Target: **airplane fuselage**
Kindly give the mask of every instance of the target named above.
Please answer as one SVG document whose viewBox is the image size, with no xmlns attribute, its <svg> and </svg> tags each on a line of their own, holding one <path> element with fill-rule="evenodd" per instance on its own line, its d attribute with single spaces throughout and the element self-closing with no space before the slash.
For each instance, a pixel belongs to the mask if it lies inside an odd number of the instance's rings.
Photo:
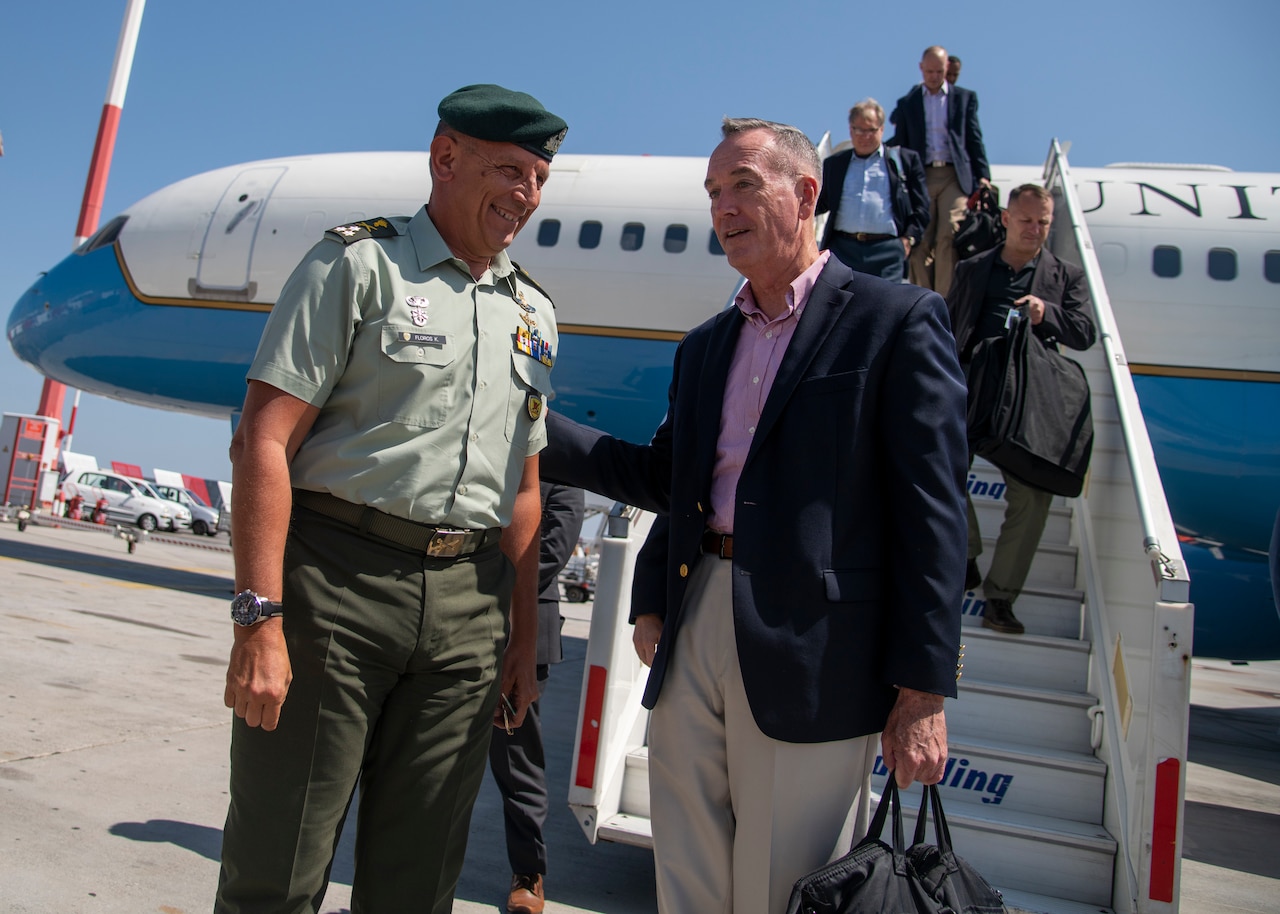
<svg viewBox="0 0 1280 914">
<path fill-rule="evenodd" d="M 1135 166 L 1073 170 L 1176 523 L 1196 582 L 1197 624 L 1197 652 L 1235 658 L 1280 656 L 1280 621 L 1256 581 L 1280 500 L 1280 257 L 1280 175 Z M 243 402 L 246 372 L 268 312 L 294 265 L 326 228 L 364 218 L 415 212 L 431 192 L 426 152 L 332 154 L 268 160 L 211 171 L 171 185 L 138 202 L 35 283 L 12 310 L 7 333 L 14 351 L 45 374 L 72 387 L 134 403 L 213 416 L 231 416 Z M 684 333 L 724 307 L 737 279 L 714 238 L 704 191 L 704 158 L 559 155 L 538 211 L 510 252 L 554 297 L 560 330 L 555 409 L 631 440 L 646 440 L 663 416 L 674 348 Z M 1038 167 L 994 167 L 994 182 L 1003 191 L 1041 177 Z M 1259 607 L 1242 625 L 1240 611 L 1214 613 L 1205 598 L 1212 590 L 1232 605 Z"/>
</svg>

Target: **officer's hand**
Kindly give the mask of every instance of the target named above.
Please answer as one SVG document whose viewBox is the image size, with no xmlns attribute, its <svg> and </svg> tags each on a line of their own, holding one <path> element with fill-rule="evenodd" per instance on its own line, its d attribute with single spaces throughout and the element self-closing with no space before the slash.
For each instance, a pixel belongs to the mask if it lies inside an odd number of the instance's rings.
<svg viewBox="0 0 1280 914">
<path fill-rule="evenodd" d="M 634 626 L 633 643 L 640 659 L 647 666 L 652 666 L 658 643 L 661 637 L 663 626 L 663 618 L 656 614 L 644 614 L 637 616 Z"/>
<path fill-rule="evenodd" d="M 251 727 L 260 726 L 270 732 L 277 727 L 281 710 L 292 679 L 291 666 L 282 627 L 282 620 L 277 616 L 236 631 L 227 672 L 224 704 L 231 709 Z"/>
<path fill-rule="evenodd" d="M 1014 307 L 1021 307 L 1026 306 L 1028 316 L 1033 326 L 1042 322 L 1045 314 L 1045 303 L 1038 297 L 1034 295 L 1027 295 L 1014 301 Z"/>
</svg>

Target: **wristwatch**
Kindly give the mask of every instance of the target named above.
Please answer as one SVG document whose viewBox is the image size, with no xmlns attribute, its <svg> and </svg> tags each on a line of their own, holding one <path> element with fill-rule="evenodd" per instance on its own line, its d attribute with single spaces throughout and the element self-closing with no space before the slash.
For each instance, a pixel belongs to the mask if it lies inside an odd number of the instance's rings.
<svg viewBox="0 0 1280 914">
<path fill-rule="evenodd" d="M 243 626 L 250 626 L 272 616 L 281 615 L 284 608 L 281 602 L 264 600 L 251 590 L 245 590 L 236 595 L 231 602 L 231 619 L 237 624 Z"/>
</svg>

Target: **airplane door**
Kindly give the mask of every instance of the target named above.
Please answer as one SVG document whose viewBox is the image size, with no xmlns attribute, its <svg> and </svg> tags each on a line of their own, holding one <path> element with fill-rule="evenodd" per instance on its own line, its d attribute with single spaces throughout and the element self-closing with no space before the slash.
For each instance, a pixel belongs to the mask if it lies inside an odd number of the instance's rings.
<svg viewBox="0 0 1280 914">
<path fill-rule="evenodd" d="M 248 282 L 255 238 L 270 195 L 287 169 L 283 166 L 264 166 L 246 169 L 236 176 L 223 194 L 211 219 L 201 247 L 198 269 L 192 292 L 203 297 L 213 295 L 249 301 L 256 292 L 256 283 Z"/>
</svg>

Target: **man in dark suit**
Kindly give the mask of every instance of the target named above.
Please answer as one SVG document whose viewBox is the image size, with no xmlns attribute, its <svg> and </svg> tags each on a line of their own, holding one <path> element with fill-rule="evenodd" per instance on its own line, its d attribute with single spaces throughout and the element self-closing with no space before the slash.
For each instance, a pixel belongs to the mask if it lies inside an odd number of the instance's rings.
<svg viewBox="0 0 1280 914">
<path fill-rule="evenodd" d="M 1063 261 L 1044 248 L 1053 219 L 1053 196 L 1038 184 L 1025 184 L 1013 190 L 1002 216 L 1007 238 L 1002 246 L 958 263 L 947 301 L 960 362 L 967 366 L 978 341 L 1006 333 L 1012 309 L 1024 309 L 1034 336 L 1047 346 L 1064 345 L 1081 351 L 1092 346 L 1096 338 L 1087 283 L 1081 268 Z M 1031 567 L 1054 496 L 1004 471 L 1006 511 L 985 583 L 975 562 L 983 546 L 972 502 L 968 500 L 968 558 L 965 587 L 971 590 L 982 584 L 986 602 L 983 626 L 1002 632 L 1019 635 L 1026 629 L 1011 610 Z"/>
<path fill-rule="evenodd" d="M 919 65 L 924 81 L 898 100 L 892 119 L 896 132 L 889 144 L 914 150 L 925 164 L 930 202 L 930 219 L 921 244 L 915 246 L 909 259 L 911 282 L 936 290 L 945 296 L 950 287 L 956 258 L 953 246 L 954 234 L 964 216 L 967 199 L 978 184 L 989 184 L 990 170 L 977 115 L 978 99 L 973 91 L 946 83 L 947 55 L 944 48 L 933 46 L 926 50 Z"/>
<path fill-rule="evenodd" d="M 632 603 L 635 648 L 651 669 L 643 704 L 651 709 L 649 747 L 650 799 L 660 910 L 667 914 L 781 914 L 795 879 L 847 851 L 855 834 L 865 831 L 877 733 L 885 760 L 900 784 L 939 781 L 947 758 L 943 697 L 956 695 L 964 526 L 964 386 L 941 297 L 922 289 L 856 273 L 816 245 L 813 223 L 821 166 L 811 142 L 796 128 L 753 119 L 726 119 L 706 177 L 714 228 L 732 266 L 748 280 L 733 306 L 687 334 L 676 353 L 667 416 L 647 446 L 620 441 L 551 414 L 551 446 L 543 455 L 543 475 L 662 512 L 637 560 Z"/>
<path fill-rule="evenodd" d="M 547 849 L 543 831 L 548 811 L 545 758 L 540 719 L 540 700 L 549 677 L 549 666 L 562 660 L 559 576 L 577 546 L 586 508 L 583 490 L 541 480 L 540 489 L 542 507 L 539 556 L 536 672 L 538 697 L 529 707 L 521 727 L 495 728 L 490 742 L 489 757 L 491 770 L 502 797 L 507 851 L 512 873 L 507 909 L 512 914 L 542 914 L 545 897 L 544 877 L 548 870 Z"/>
<path fill-rule="evenodd" d="M 834 154 L 825 159 L 817 214 L 829 213 L 820 248 L 829 249 L 850 268 L 893 281 L 904 282 L 906 258 L 912 246 L 920 241 L 929 218 L 929 201 L 923 166 L 913 150 L 883 146 L 884 109 L 873 99 L 866 99 L 851 108 L 849 118 L 852 148 Z"/>
</svg>

